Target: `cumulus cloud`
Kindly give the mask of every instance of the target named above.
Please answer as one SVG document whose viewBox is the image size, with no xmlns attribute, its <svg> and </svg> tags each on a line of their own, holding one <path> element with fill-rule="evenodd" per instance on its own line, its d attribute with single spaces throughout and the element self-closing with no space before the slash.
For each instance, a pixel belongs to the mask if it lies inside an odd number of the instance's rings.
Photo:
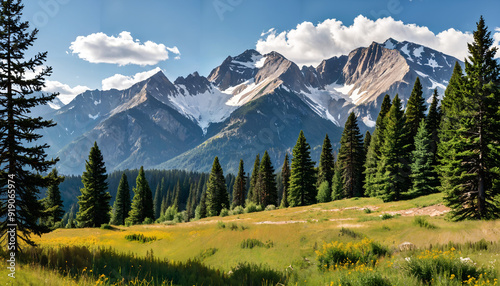
<svg viewBox="0 0 500 286">
<path fill-rule="evenodd" d="M 124 31 L 117 36 L 109 36 L 103 33 L 94 33 L 87 36 L 78 36 L 69 48 L 73 54 L 77 54 L 82 59 L 92 63 L 104 63 L 117 64 L 121 66 L 132 64 L 144 66 L 149 65 L 154 65 L 169 58 L 169 51 L 179 56 L 180 53 L 177 47 L 169 48 L 163 44 L 159 44 L 149 41 L 142 43 L 138 40 L 134 40 L 130 32 Z"/>
<path fill-rule="evenodd" d="M 103 80 L 102 81 L 102 89 L 105 90 L 115 89 L 122 90 L 126 89 L 130 87 L 134 84 L 147 79 L 162 70 L 158 67 L 155 68 L 149 71 L 143 72 L 138 73 L 132 76 L 127 76 L 120 74 L 116 74 Z"/>
<path fill-rule="evenodd" d="M 436 34 L 424 26 L 419 26 L 415 24 L 406 24 L 401 21 L 396 21 L 391 17 L 381 18 L 374 21 L 360 14 L 354 20 L 354 24 L 347 26 L 337 19 L 328 19 L 315 25 L 310 22 L 303 22 L 294 29 L 278 33 L 273 28 L 262 34 L 256 45 L 256 49 L 262 53 L 277 51 L 300 66 L 305 65 L 317 65 L 324 59 L 347 54 L 354 49 L 370 45 L 373 41 L 381 43 L 391 37 L 399 41 L 411 41 L 438 50 L 462 60 L 467 56 L 467 43 L 473 40 L 471 32 L 463 32 L 451 28 Z M 494 35 L 496 41 L 500 40 L 500 32 Z"/>
<path fill-rule="evenodd" d="M 79 85 L 74 87 L 70 87 L 69 85 L 56 81 L 47 80 L 46 82 L 45 80 L 45 86 L 42 90 L 48 93 L 53 93 L 57 92 L 60 93 L 58 97 L 64 104 L 67 104 L 71 102 L 77 95 L 91 89 L 88 87 Z"/>
</svg>

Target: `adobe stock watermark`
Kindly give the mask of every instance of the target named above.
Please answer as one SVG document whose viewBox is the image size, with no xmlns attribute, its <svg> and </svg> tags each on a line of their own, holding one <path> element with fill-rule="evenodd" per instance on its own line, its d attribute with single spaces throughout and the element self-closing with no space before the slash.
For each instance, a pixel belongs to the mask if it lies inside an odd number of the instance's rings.
<svg viewBox="0 0 500 286">
<path fill-rule="evenodd" d="M 390 17 L 388 16 L 400 14 L 403 10 L 403 6 L 402 8 L 401 3 L 399 0 L 389 0 L 387 3 L 386 9 L 383 9 L 379 11 L 378 12 L 373 10 L 371 11 L 371 15 L 375 18 Z"/>
<path fill-rule="evenodd" d="M 214 0 L 212 3 L 215 10 L 218 16 L 221 21 L 224 21 L 224 15 L 225 13 L 234 11 L 236 7 L 242 4 L 244 0 Z"/>
<path fill-rule="evenodd" d="M 41 10 L 40 10 L 33 15 L 32 23 L 38 28 L 42 27 L 48 24 L 51 19 L 57 16 L 61 9 L 61 6 L 68 4 L 72 0 L 39 0 L 37 3 Z"/>
<path fill-rule="evenodd" d="M 7 201 L 7 240 L 8 256 L 7 263 L 8 277 L 14 279 L 16 274 L 16 265 L 17 243 L 17 229 L 16 206 L 16 187 L 17 187 L 15 174 L 8 174 L 7 183 L 8 192 Z"/>
</svg>

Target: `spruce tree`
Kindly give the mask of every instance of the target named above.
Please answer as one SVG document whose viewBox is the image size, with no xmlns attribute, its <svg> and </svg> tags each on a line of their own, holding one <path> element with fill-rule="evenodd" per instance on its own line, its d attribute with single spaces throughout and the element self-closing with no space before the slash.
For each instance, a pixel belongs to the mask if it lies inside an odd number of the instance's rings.
<svg viewBox="0 0 500 286">
<path fill-rule="evenodd" d="M 342 176 L 342 172 L 340 171 L 340 167 L 337 160 L 335 164 L 335 172 L 332 180 L 331 193 L 331 199 L 334 200 L 339 200 L 345 198 L 345 193 L 343 187 Z"/>
<path fill-rule="evenodd" d="M 119 184 L 115 201 L 113 205 L 113 211 L 111 221 L 110 223 L 114 225 L 125 225 L 125 221 L 131 209 L 130 190 L 127 177 L 125 173 L 123 173 L 121 178 Z"/>
<path fill-rule="evenodd" d="M 206 197 L 206 190 L 203 190 L 202 195 L 201 193 L 200 203 L 198 207 L 197 206 L 197 210 L 199 206 L 199 219 L 208 217 L 207 216 L 207 212 Z"/>
<path fill-rule="evenodd" d="M 280 207 L 282 208 L 286 208 L 289 206 L 288 203 L 288 197 L 290 181 L 291 170 L 290 170 L 288 154 L 286 152 L 281 174 L 282 176 L 282 183 L 283 187 L 282 196 Z"/>
<path fill-rule="evenodd" d="M 174 188 L 173 195 L 174 193 L 172 204 L 171 206 L 175 208 L 176 210 L 180 210 L 179 198 L 181 190 L 180 181 L 178 180 L 175 187 Z"/>
<path fill-rule="evenodd" d="M 432 150 L 431 142 L 432 142 L 428 127 L 425 120 L 422 119 L 419 129 L 415 138 L 415 149 L 412 153 L 411 176 L 412 182 L 412 186 L 407 194 L 407 198 L 413 198 L 424 195 L 430 194 L 436 192 L 437 180 L 438 180 L 433 161 L 434 154 Z"/>
<path fill-rule="evenodd" d="M 161 183 L 158 183 L 155 191 L 154 198 L 153 202 L 155 219 L 159 218 L 161 214 L 160 215 L 161 205 L 161 198 L 162 194 L 161 187 Z"/>
<path fill-rule="evenodd" d="M 154 219 L 153 203 L 152 196 L 152 192 L 146 179 L 144 169 L 142 165 L 136 179 L 136 186 L 133 190 L 134 196 L 132 200 L 131 209 L 128 214 L 126 221 L 126 223 L 129 223 L 133 225 L 143 223 L 146 218 Z"/>
<path fill-rule="evenodd" d="M 256 186 L 258 187 L 253 191 L 258 190 L 260 199 L 259 204 L 264 208 L 269 205 L 277 206 L 278 196 L 275 180 L 274 169 L 271 162 L 270 157 L 266 150 L 261 161 L 257 183 Z"/>
<path fill-rule="evenodd" d="M 352 111 L 345 124 L 345 127 L 341 139 L 341 145 L 338 157 L 337 164 L 339 164 L 339 172 L 340 170 L 343 186 L 343 190 L 346 198 L 357 197 L 363 195 L 363 178 L 362 174 L 363 170 L 364 152 L 364 148 L 362 139 L 357 122 L 357 118 Z"/>
<path fill-rule="evenodd" d="M 42 136 L 39 132 L 44 128 L 52 127 L 56 124 L 40 117 L 34 118 L 29 116 L 30 110 L 36 106 L 46 104 L 56 98 L 57 94 L 48 95 L 40 92 L 44 86 L 45 78 L 51 75 L 53 69 L 43 66 L 48 52 L 38 53 L 31 58 L 27 58 L 25 53 L 35 42 L 38 30 L 29 31 L 29 23 L 22 21 L 22 14 L 23 6 L 20 1 L 2 1 L 0 12 L 0 117 L 0 215 L 3 219 L 0 223 L 0 237 L 5 238 L 8 230 L 8 224 L 17 224 L 17 239 L 14 248 L 19 251 L 19 240 L 23 241 L 30 245 L 34 245 L 30 235 L 40 235 L 50 230 L 45 225 L 37 224 L 38 220 L 44 216 L 43 207 L 38 198 L 40 190 L 56 183 L 52 177 L 39 175 L 48 171 L 54 166 L 58 159 L 48 160 L 45 150 L 50 147 L 46 144 L 35 144 Z M 8 217 L 8 195 L 14 186 L 16 194 L 15 205 L 15 216 Z M 43 69 L 31 79 L 24 77 L 28 71 L 35 71 L 38 67 Z"/>
<path fill-rule="evenodd" d="M 85 166 L 86 171 L 83 172 L 82 178 L 82 182 L 84 186 L 81 190 L 81 196 L 78 196 L 79 211 L 76 215 L 76 220 L 79 227 L 99 227 L 103 224 L 109 223 L 110 219 L 109 213 L 110 209 L 110 203 L 111 195 L 107 191 L 108 187 L 106 169 L 102 154 L 96 142 L 95 142 L 93 147 L 91 148 L 88 160 Z"/>
<path fill-rule="evenodd" d="M 451 209 L 451 214 L 454 219 L 491 219 L 500 217 L 500 154 L 499 146 L 500 138 L 500 114 L 499 110 L 500 100 L 500 66 L 494 58 L 497 50 L 493 45 L 493 41 L 482 16 L 477 24 L 477 29 L 473 34 L 474 41 L 468 45 L 469 55 L 465 62 L 465 75 L 462 80 L 457 93 L 461 94 L 456 102 L 452 102 L 450 108 L 448 99 L 443 100 L 444 117 L 451 124 L 451 129 L 442 130 L 446 135 L 442 143 L 441 180 L 445 195 L 445 202 Z"/>
<path fill-rule="evenodd" d="M 409 151 L 414 151 L 414 142 L 421 120 L 425 118 L 425 112 L 427 108 L 425 102 L 423 95 L 422 86 L 419 77 L 417 77 L 412 91 L 407 104 L 405 115 L 406 119 L 405 123 L 405 127 L 407 131 L 407 143 L 405 143 L 409 145 Z"/>
<path fill-rule="evenodd" d="M 161 205 L 160 210 L 160 216 L 164 214 L 168 207 L 167 198 L 166 196 L 163 196 Z"/>
<path fill-rule="evenodd" d="M 380 181 L 380 189 L 378 194 L 385 202 L 398 200 L 402 199 L 401 194 L 407 192 L 410 187 L 408 180 L 410 174 L 409 165 L 409 159 L 407 139 L 407 132 L 405 128 L 405 119 L 403 111 L 401 107 L 401 101 L 397 94 L 386 118 L 384 135 L 385 139 L 381 149 L 381 157 L 377 175 Z"/>
<path fill-rule="evenodd" d="M 63 202 L 59 188 L 59 184 L 64 181 L 64 176 L 59 176 L 56 168 L 54 167 L 48 176 L 51 177 L 51 180 L 56 183 L 50 185 L 47 190 L 45 198 L 41 200 L 44 210 L 45 214 L 43 220 L 42 218 L 42 223 L 50 228 L 54 228 L 55 224 L 61 220 L 65 213 L 63 209 Z"/>
<path fill-rule="evenodd" d="M 306 141 L 303 131 L 301 130 L 296 144 L 293 149 L 293 156 L 291 166 L 290 185 L 288 195 L 288 202 L 290 207 L 309 205 L 315 203 L 316 195 L 316 190 L 315 185 L 316 181 L 314 177 L 315 173 L 314 168 L 314 163 L 311 158 L 310 153 L 310 146 Z"/>
<path fill-rule="evenodd" d="M 327 133 L 322 146 L 322 151 L 320 157 L 319 166 L 318 179 L 316 185 L 318 189 L 322 182 L 327 181 L 329 185 L 331 185 L 331 181 L 333 177 L 334 169 L 334 162 L 333 151 L 332 146 Z"/>
<path fill-rule="evenodd" d="M 245 203 L 246 187 L 246 178 L 244 170 L 244 163 L 242 159 L 240 159 L 239 167 L 238 172 L 233 188 L 233 195 L 232 208 L 235 208 L 236 206 L 240 206 L 244 207 Z"/>
<path fill-rule="evenodd" d="M 259 199 L 258 198 L 256 192 L 254 192 L 255 186 L 257 182 L 260 165 L 260 158 L 259 154 L 258 154 L 255 159 L 253 167 L 252 174 L 250 178 L 250 186 L 248 191 L 247 200 L 254 203 L 258 204 Z"/>
<path fill-rule="evenodd" d="M 380 187 L 379 181 L 376 176 L 378 167 L 380 162 L 381 148 L 384 142 L 385 121 L 385 117 L 389 111 L 391 107 L 391 101 L 390 96 L 386 94 L 383 100 L 379 114 L 376 121 L 375 130 L 371 138 L 369 147 L 366 156 L 364 169 L 365 181 L 364 187 L 365 189 L 365 195 L 370 196 L 376 196 L 377 192 Z M 332 189 L 334 187 L 332 184 Z"/>
<path fill-rule="evenodd" d="M 217 156 L 215 157 L 210 175 L 209 177 L 206 194 L 206 208 L 207 216 L 218 216 L 223 208 L 229 208 L 229 202 L 224 175 Z"/>
<path fill-rule="evenodd" d="M 365 154 L 365 158 L 369 148 L 371 140 L 371 135 L 369 131 L 366 131 L 363 141 L 363 146 Z"/>
<path fill-rule="evenodd" d="M 433 95 L 431 104 L 429 108 L 428 114 L 426 118 L 426 123 L 427 127 L 430 137 L 430 149 L 432 153 L 432 165 L 435 170 L 438 166 L 438 155 L 439 135 L 439 131 L 441 120 L 441 109 L 439 105 L 439 101 L 438 96 L 437 89 L 435 89 Z M 439 180 L 433 180 L 434 187 L 438 187 L 440 184 Z"/>
</svg>

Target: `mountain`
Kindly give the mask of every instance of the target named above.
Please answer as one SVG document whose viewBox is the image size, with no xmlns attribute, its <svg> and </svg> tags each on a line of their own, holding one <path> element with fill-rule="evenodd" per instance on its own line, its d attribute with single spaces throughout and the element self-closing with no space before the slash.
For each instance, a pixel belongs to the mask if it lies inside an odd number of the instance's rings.
<svg viewBox="0 0 500 286">
<path fill-rule="evenodd" d="M 96 140 L 102 150 L 108 170 L 144 167 L 208 171 L 215 156 L 219 156 L 225 172 L 235 172 L 240 158 L 250 165 L 257 154 L 268 150 L 276 167 L 281 165 L 286 151 L 290 153 L 300 130 L 304 130 L 306 137 L 312 148 L 313 158 L 318 158 L 324 136 L 327 132 L 334 144 L 338 143 L 346 118 L 353 110 L 358 116 L 362 132 L 373 128 L 383 96 L 387 93 L 394 97 L 396 93 L 406 103 L 417 75 L 421 80 L 425 96 L 430 100 L 434 87 L 442 95 L 451 75 L 453 66 L 457 59 L 421 45 L 389 39 L 383 43 L 373 43 L 369 46 L 356 49 L 348 54 L 323 60 L 317 67 L 307 66 L 300 67 L 276 51 L 263 55 L 252 49 L 234 57 L 228 57 L 205 78 L 196 72 L 172 82 L 161 72 L 124 90 L 88 91 L 79 95 L 69 104 L 44 114 L 59 124 L 47 130 L 44 138 L 51 146 L 50 153 L 61 158 L 58 168 L 64 174 L 77 174 L 82 172 L 91 144 Z"/>
</svg>

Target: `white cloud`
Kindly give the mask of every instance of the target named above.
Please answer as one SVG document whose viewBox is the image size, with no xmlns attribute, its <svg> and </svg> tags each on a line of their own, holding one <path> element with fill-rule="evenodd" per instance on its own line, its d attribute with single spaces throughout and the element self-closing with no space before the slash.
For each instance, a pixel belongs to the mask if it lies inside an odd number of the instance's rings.
<svg viewBox="0 0 500 286">
<path fill-rule="evenodd" d="M 127 76 L 120 74 L 116 74 L 103 80 L 102 81 L 102 89 L 105 90 L 115 89 L 122 90 L 126 89 L 130 87 L 134 84 L 147 79 L 162 70 L 158 66 L 154 69 L 149 71 L 138 73 L 132 76 Z"/>
<path fill-rule="evenodd" d="M 496 27 L 495 30 L 497 32 L 493 34 L 494 44 L 496 46 L 500 49 L 500 27 Z M 499 56 L 500 52 L 500 51 L 497 51 L 497 56 Z"/>
<path fill-rule="evenodd" d="M 452 28 L 435 34 L 426 27 L 413 24 L 406 24 L 401 21 L 396 21 L 391 17 L 381 18 L 374 21 L 360 15 L 354 19 L 354 24 L 347 26 L 337 19 L 328 19 L 316 25 L 309 22 L 303 22 L 294 29 L 279 33 L 272 29 L 262 35 L 267 37 L 257 40 L 256 49 L 263 54 L 273 51 L 277 51 L 300 66 L 305 65 L 318 65 L 322 60 L 335 56 L 345 55 L 356 48 L 369 46 L 373 41 L 381 43 L 391 37 L 399 41 L 409 41 L 421 44 L 456 57 L 462 61 L 467 55 L 467 43 L 472 41 L 472 33 L 459 31 Z M 500 40 L 500 33 L 496 33 L 494 38 Z"/>
<path fill-rule="evenodd" d="M 117 36 L 109 36 L 103 33 L 94 33 L 87 36 L 78 36 L 69 48 L 73 54 L 77 54 L 80 58 L 92 63 L 104 63 L 117 64 L 121 66 L 129 64 L 134 64 L 143 66 L 148 65 L 154 65 L 161 61 L 168 59 L 168 51 L 180 55 L 180 53 L 177 47 L 169 48 L 162 44 L 158 44 L 151 41 L 147 41 L 142 44 L 138 39 L 134 40 L 130 32 L 124 31 Z"/>
<path fill-rule="evenodd" d="M 47 80 L 46 82 L 45 80 L 45 86 L 42 90 L 49 93 L 53 93 L 57 92 L 60 93 L 58 97 L 64 104 L 67 104 L 73 100 L 77 95 L 91 89 L 88 87 L 79 85 L 74 87 L 70 87 L 69 85 L 56 81 Z"/>
</svg>

